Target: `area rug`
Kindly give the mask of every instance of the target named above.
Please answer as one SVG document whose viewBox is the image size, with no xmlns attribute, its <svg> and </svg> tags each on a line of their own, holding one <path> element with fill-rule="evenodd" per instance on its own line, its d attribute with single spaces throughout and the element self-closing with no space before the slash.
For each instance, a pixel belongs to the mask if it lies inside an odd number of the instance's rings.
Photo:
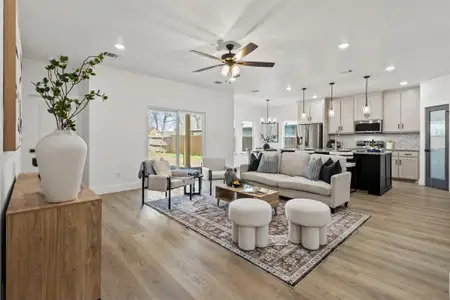
<svg viewBox="0 0 450 300">
<path fill-rule="evenodd" d="M 369 219 L 370 215 L 357 212 L 345 208 L 339 209 L 332 215 L 332 219 L 328 226 L 327 244 L 314 251 L 306 250 L 302 246 L 290 243 L 287 238 L 288 225 L 285 213 L 285 201 L 281 201 L 277 215 L 273 217 L 269 227 L 269 246 L 263 249 L 257 248 L 252 251 L 247 252 L 239 249 L 236 244 L 232 242 L 231 233 L 231 224 L 228 218 L 228 204 L 222 201 L 219 208 L 216 199 L 208 195 L 194 196 L 192 201 L 186 196 L 172 197 L 172 210 L 168 210 L 168 199 L 152 200 L 146 202 L 149 206 L 188 227 L 236 254 L 293 287 L 304 278 Z"/>
</svg>

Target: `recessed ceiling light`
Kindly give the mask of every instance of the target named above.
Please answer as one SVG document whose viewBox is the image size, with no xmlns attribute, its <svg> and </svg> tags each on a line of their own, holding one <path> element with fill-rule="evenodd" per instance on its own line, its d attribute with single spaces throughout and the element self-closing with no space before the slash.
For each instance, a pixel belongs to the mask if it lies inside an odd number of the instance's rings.
<svg viewBox="0 0 450 300">
<path fill-rule="evenodd" d="M 401 85 L 403 86 L 408 84 L 408 82 L 406 81 L 401 81 L 400 84 Z"/>
<path fill-rule="evenodd" d="M 125 48 L 125 46 L 121 44 L 115 44 L 115 48 L 119 49 L 120 50 L 124 50 Z"/>
<path fill-rule="evenodd" d="M 396 68 L 394 65 L 390 65 L 389 67 L 388 65 L 385 69 L 385 71 L 390 72 L 394 71 Z"/>
<path fill-rule="evenodd" d="M 292 89 L 290 85 L 288 84 L 286 89 L 287 91 L 291 91 Z"/>
<path fill-rule="evenodd" d="M 342 50 L 347 49 L 349 47 L 349 43 L 343 43 L 339 45 L 338 44 L 338 48 Z"/>
<path fill-rule="evenodd" d="M 312 98 L 315 99 L 319 98 L 318 97 L 315 93 Z"/>
</svg>

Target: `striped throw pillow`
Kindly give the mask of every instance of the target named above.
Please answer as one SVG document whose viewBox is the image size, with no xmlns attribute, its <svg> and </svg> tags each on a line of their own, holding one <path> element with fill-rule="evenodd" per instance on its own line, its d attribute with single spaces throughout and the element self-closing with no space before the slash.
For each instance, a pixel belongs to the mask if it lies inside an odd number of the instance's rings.
<svg viewBox="0 0 450 300">
<path fill-rule="evenodd" d="M 258 167 L 257 172 L 268 173 L 278 173 L 278 156 L 275 154 L 268 154 L 264 153 L 261 159 Z"/>
<path fill-rule="evenodd" d="M 309 163 L 305 168 L 303 174 L 303 176 L 311 180 L 317 181 L 318 179 L 319 181 L 320 173 L 321 169 L 323 164 L 321 159 L 319 158 Z"/>
</svg>

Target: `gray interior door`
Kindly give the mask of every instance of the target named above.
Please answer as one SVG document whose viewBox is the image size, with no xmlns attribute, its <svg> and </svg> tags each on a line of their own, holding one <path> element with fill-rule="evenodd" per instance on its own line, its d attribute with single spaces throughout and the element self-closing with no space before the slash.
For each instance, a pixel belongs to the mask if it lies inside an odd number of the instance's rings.
<svg viewBox="0 0 450 300">
<path fill-rule="evenodd" d="M 426 185 L 432 187 L 447 190 L 449 189 L 449 108 L 448 104 L 426 108 L 426 144 L 425 148 L 426 180 Z"/>
</svg>

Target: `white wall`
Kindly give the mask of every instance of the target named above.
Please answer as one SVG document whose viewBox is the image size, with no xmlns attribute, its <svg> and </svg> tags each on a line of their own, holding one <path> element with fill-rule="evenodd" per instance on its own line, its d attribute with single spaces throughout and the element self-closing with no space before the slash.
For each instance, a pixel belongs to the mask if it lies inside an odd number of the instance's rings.
<svg viewBox="0 0 450 300">
<path fill-rule="evenodd" d="M 87 139 L 89 150 L 89 186 L 99 193 L 119 191 L 139 187 L 139 182 L 137 176 L 140 162 L 147 158 L 147 133 L 148 119 L 147 106 L 199 112 L 206 113 L 206 142 L 204 155 L 225 157 L 230 165 L 233 161 L 233 92 L 220 92 L 212 90 L 108 67 L 101 66 L 96 69 L 97 76 L 90 81 L 90 89 L 99 89 L 108 95 L 109 99 L 105 102 L 95 101 L 89 106 L 88 121 L 89 135 Z"/>
<path fill-rule="evenodd" d="M 450 74 L 432 80 L 426 81 L 420 84 L 420 149 L 425 149 L 426 126 L 425 121 L 425 108 L 428 107 L 440 105 L 450 104 Z M 419 184 L 425 185 L 425 152 L 421 150 L 420 155 L 420 175 Z"/>
</svg>

